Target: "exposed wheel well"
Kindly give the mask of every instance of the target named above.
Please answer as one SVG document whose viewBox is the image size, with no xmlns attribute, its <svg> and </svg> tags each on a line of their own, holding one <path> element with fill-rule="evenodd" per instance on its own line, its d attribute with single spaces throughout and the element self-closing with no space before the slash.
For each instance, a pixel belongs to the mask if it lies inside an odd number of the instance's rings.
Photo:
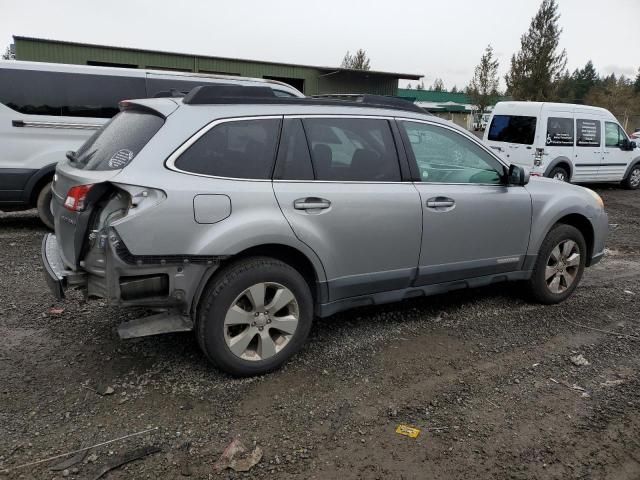
<svg viewBox="0 0 640 480">
<path fill-rule="evenodd" d="M 307 256 L 295 248 L 286 245 L 278 244 L 265 244 L 247 249 L 229 258 L 221 263 L 220 269 L 240 259 L 257 256 L 268 256 L 279 260 L 289 265 L 298 271 L 303 277 L 309 286 L 315 302 L 322 297 L 320 290 L 319 278 L 316 271 L 312 263 Z"/>
<path fill-rule="evenodd" d="M 570 225 L 578 229 L 582 234 L 587 245 L 587 253 L 586 266 L 589 266 L 592 258 L 594 245 L 594 231 L 590 221 L 582 215 L 578 214 L 570 214 L 560 219 L 556 224 L 563 224 Z"/>
</svg>

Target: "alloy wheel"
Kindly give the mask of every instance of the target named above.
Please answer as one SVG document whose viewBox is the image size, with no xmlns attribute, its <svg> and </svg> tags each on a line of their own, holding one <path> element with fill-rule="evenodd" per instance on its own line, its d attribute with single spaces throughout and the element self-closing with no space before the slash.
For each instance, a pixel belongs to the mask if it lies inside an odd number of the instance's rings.
<svg viewBox="0 0 640 480">
<path fill-rule="evenodd" d="M 631 172 L 629 178 L 629 183 L 632 187 L 636 188 L 636 187 L 640 186 L 640 167 L 635 167 Z"/>
<path fill-rule="evenodd" d="M 560 242 L 551 252 L 547 260 L 545 271 L 545 280 L 547 287 L 552 294 L 561 294 L 571 287 L 575 281 L 580 265 L 580 250 L 578 245 L 574 240 L 567 239 Z"/>
<path fill-rule="evenodd" d="M 552 178 L 555 180 L 561 181 L 564 182 L 566 181 L 566 177 L 564 172 L 560 171 L 557 171 Z"/>
<path fill-rule="evenodd" d="M 227 311 L 224 322 L 224 335 L 226 344 L 232 353 L 242 359 L 252 361 L 260 361 L 265 360 L 275 355 L 286 347 L 295 334 L 299 320 L 299 308 L 297 300 L 291 290 L 279 283 L 258 283 L 248 288 L 237 297 Z"/>
</svg>

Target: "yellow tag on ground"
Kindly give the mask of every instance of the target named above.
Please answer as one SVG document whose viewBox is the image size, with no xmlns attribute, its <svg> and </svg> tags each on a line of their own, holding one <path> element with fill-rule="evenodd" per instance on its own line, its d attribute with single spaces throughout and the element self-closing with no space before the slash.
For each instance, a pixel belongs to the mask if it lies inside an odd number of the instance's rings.
<svg viewBox="0 0 640 480">
<path fill-rule="evenodd" d="M 412 427 L 407 425 L 401 424 L 399 424 L 396 429 L 396 433 L 407 436 L 411 438 L 417 438 L 420 433 L 420 429 Z"/>
</svg>

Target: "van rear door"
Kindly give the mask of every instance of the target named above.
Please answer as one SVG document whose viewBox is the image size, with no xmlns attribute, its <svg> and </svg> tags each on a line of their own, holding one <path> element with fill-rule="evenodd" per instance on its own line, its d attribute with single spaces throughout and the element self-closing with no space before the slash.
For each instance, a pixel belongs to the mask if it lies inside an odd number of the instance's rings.
<svg viewBox="0 0 640 480">
<path fill-rule="evenodd" d="M 491 123 L 488 128 L 486 138 L 486 143 L 493 149 L 507 162 L 523 166 L 530 169 L 533 166 L 535 150 L 533 146 L 536 134 L 538 120 L 536 116 L 501 114 L 494 114 L 491 119 Z"/>
</svg>

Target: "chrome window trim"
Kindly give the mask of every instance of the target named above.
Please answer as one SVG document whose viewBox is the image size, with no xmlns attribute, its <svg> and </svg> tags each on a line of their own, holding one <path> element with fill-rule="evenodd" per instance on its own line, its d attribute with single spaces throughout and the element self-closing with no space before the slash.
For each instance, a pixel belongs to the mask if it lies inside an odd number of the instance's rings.
<svg viewBox="0 0 640 480">
<path fill-rule="evenodd" d="M 400 184 L 423 185 L 451 185 L 496 186 L 508 187 L 507 185 L 499 184 L 464 183 L 446 183 L 411 181 L 383 182 L 362 181 L 316 180 L 252 179 L 248 178 L 226 177 L 196 173 L 176 168 L 175 163 L 180 155 L 211 129 L 221 124 L 240 121 L 271 119 L 337 118 L 351 118 L 374 119 L 393 121 L 409 121 L 427 124 L 447 129 L 462 135 L 457 129 L 436 122 L 408 117 L 399 117 L 380 115 L 346 114 L 294 114 L 230 117 L 217 119 L 207 124 L 190 137 L 169 156 L 165 162 L 165 167 L 176 172 L 193 176 L 223 180 L 253 182 L 294 183 L 361 184 Z M 507 165 L 486 146 L 477 139 L 467 134 L 467 137 L 488 153 L 502 165 L 508 169 Z"/>
<path fill-rule="evenodd" d="M 20 127 L 43 128 L 71 129 L 84 130 L 96 130 L 102 127 L 104 124 L 90 124 L 66 122 L 37 121 L 36 121 L 17 120 L 16 122 L 20 122 Z"/>
</svg>

